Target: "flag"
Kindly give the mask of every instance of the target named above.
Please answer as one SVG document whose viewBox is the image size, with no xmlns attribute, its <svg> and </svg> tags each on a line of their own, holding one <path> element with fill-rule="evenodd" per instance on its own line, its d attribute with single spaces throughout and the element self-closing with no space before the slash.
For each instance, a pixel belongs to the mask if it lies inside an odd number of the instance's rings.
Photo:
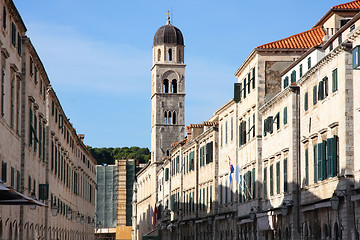
<svg viewBox="0 0 360 240">
<path fill-rule="evenodd" d="M 229 171 L 230 184 L 232 182 L 232 178 L 231 174 L 234 172 L 234 168 L 232 164 L 231 165 L 231 160 L 229 156 L 228 155 L 229 160 L 229 164 L 230 172 Z"/>
<path fill-rule="evenodd" d="M 153 218 L 153 225 L 156 226 L 157 217 L 158 213 L 158 209 L 155 203 L 155 206 Z"/>
<path fill-rule="evenodd" d="M 238 184 L 239 184 L 240 180 L 240 168 L 237 162 L 235 174 L 235 179 Z"/>
</svg>

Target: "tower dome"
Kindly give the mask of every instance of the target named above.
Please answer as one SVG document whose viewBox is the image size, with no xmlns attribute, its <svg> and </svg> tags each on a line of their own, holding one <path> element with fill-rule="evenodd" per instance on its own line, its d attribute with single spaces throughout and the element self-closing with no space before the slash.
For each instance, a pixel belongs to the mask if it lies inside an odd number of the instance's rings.
<svg viewBox="0 0 360 240">
<path fill-rule="evenodd" d="M 183 36 L 180 30 L 174 26 L 170 24 L 170 21 L 167 21 L 167 24 L 159 28 L 155 34 L 154 38 L 153 43 L 154 46 L 158 45 L 169 44 L 174 44 L 184 46 L 184 43 Z"/>
</svg>

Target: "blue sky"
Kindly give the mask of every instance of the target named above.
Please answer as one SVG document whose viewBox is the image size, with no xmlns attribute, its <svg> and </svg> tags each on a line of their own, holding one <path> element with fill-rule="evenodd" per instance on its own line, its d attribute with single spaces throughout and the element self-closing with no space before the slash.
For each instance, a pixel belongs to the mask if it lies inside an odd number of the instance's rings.
<svg viewBox="0 0 360 240">
<path fill-rule="evenodd" d="M 283 38 L 310 29 L 332 6 L 347 2 L 338 0 L 304 0 L 300 1 L 290 0 L 262 0 L 252 1 L 230 0 L 221 1 L 209 0 L 174 0 L 162 1 L 136 0 L 132 1 L 120 0 L 30 0 L 13 0 L 28 29 L 27 33 L 36 49 L 48 73 L 51 83 L 55 90 L 66 114 L 78 132 L 85 134 L 85 144 L 96 147 L 116 147 L 131 146 L 150 147 L 151 82 L 152 46 L 153 37 L 157 29 L 166 23 L 165 13 L 172 10 L 172 24 L 182 31 L 185 43 L 186 83 L 185 114 L 186 125 L 208 120 L 216 110 L 232 98 L 233 93 L 234 73 L 244 60 L 256 46 Z"/>
</svg>

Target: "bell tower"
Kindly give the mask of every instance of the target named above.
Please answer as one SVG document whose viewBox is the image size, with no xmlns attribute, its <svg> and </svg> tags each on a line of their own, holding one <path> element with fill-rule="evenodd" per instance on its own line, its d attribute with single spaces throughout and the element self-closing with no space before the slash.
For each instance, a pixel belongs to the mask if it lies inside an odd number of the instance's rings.
<svg viewBox="0 0 360 240">
<path fill-rule="evenodd" d="M 153 163 L 161 161 L 165 156 L 169 156 L 171 147 L 173 143 L 183 140 L 184 134 L 185 119 L 184 114 L 185 86 L 185 74 L 184 53 L 184 42 L 182 34 L 180 30 L 174 26 L 170 24 L 170 19 L 168 15 L 167 23 L 158 29 L 154 37 L 153 44 L 153 64 L 151 69 L 152 79 L 152 90 L 151 99 L 152 103 L 151 130 L 151 150 L 152 154 L 151 159 Z"/>
</svg>

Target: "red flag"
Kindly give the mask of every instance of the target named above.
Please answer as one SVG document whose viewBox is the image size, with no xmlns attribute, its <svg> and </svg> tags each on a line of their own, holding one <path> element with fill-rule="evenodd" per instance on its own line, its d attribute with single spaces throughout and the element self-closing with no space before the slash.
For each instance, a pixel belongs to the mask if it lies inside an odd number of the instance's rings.
<svg viewBox="0 0 360 240">
<path fill-rule="evenodd" d="M 155 206 L 153 218 L 153 225 L 156 226 L 157 216 L 158 212 L 158 208 L 156 207 L 156 203 Z"/>
</svg>

